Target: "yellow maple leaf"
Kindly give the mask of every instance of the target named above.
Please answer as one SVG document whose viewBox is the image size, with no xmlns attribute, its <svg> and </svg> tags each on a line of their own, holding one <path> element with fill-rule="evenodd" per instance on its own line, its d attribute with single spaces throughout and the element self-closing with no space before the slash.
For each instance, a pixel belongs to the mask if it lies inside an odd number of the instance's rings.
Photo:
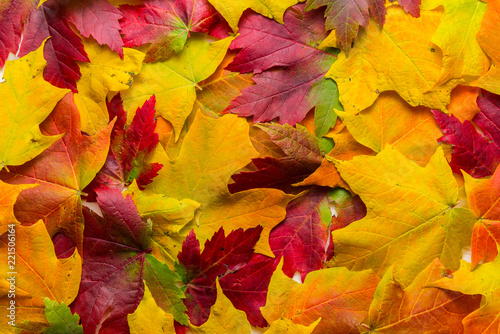
<svg viewBox="0 0 500 334">
<path fill-rule="evenodd" d="M 215 304 L 210 309 L 209 319 L 205 323 L 200 326 L 189 325 L 194 334 L 210 334 L 233 333 L 251 333 L 251 326 L 244 311 L 239 310 L 234 307 L 231 302 L 224 294 L 217 278 L 216 282 L 217 296 Z"/>
<path fill-rule="evenodd" d="M 14 205 L 21 191 L 35 187 L 38 184 L 29 184 L 11 185 L 0 181 L 0 235 L 4 234 L 8 229 L 9 224 L 19 225 L 20 223 L 16 218 L 14 214 Z"/>
<path fill-rule="evenodd" d="M 130 334 L 175 334 L 174 321 L 173 315 L 166 312 L 158 306 L 149 289 L 144 281 L 144 295 L 142 300 L 136 310 L 132 314 L 128 314 L 127 318 L 130 329 Z"/>
<path fill-rule="evenodd" d="M 291 6 L 299 2 L 298 0 L 240 0 L 236 1 L 230 0 L 209 0 L 210 4 L 224 17 L 233 31 L 238 32 L 238 25 L 241 16 L 245 10 L 249 8 L 262 15 L 275 20 L 283 25 L 283 16 L 285 11 Z"/>
<path fill-rule="evenodd" d="M 106 103 L 106 97 L 109 92 L 117 92 L 129 89 L 134 76 L 140 72 L 145 54 L 134 49 L 128 48 L 123 48 L 123 59 L 115 52 L 105 45 L 99 45 L 95 40 L 83 38 L 84 46 L 90 60 L 90 63 L 82 62 L 78 62 L 82 75 L 77 84 L 78 93 L 74 95 L 75 102 L 80 112 L 81 118 L 81 127 L 84 132 L 92 136 L 109 124 L 109 118 Z"/>
<path fill-rule="evenodd" d="M 264 332 L 266 334 L 311 334 L 317 326 L 322 319 L 323 318 L 319 318 L 314 322 L 307 326 L 302 325 L 293 323 L 290 319 L 283 317 L 280 318 L 271 323 L 269 329 Z"/>
<path fill-rule="evenodd" d="M 0 261 L 1 276 L 0 281 L 0 304 L 3 310 L 10 305 L 10 299 L 7 295 L 11 284 L 6 280 L 12 276 L 9 272 L 15 271 L 16 307 L 16 325 L 26 321 L 33 323 L 47 324 L 44 311 L 45 307 L 44 297 L 47 297 L 58 302 L 63 302 L 68 305 L 75 299 L 79 288 L 82 270 L 82 259 L 76 250 L 70 257 L 63 259 L 58 259 L 55 254 L 53 243 L 42 221 L 40 221 L 30 226 L 16 226 L 15 241 L 16 258 L 15 269 L 10 268 L 7 259 L 7 251 L 9 244 L 8 233 L 2 236 L 0 244 L 1 253 L 5 255 Z M 4 316 L 0 321 L 0 333 L 10 333 L 11 326 L 7 324 L 10 319 Z"/>
<path fill-rule="evenodd" d="M 406 101 L 413 106 L 421 105 L 445 111 L 450 99 L 450 91 L 459 83 L 459 79 L 451 80 L 440 86 L 436 86 L 442 71 L 442 51 L 432 43 L 431 38 L 438 27 L 442 14 L 436 11 L 422 11 L 420 17 L 416 19 L 408 15 L 400 6 L 390 6 L 387 10 L 386 22 L 381 30 L 373 20 L 366 29 L 360 32 L 357 42 L 351 50 L 348 58 L 345 52 L 341 52 L 326 76 L 337 82 L 340 94 L 340 100 L 346 112 L 356 114 L 372 105 L 382 91 L 394 90 Z"/>
<path fill-rule="evenodd" d="M 437 84 L 444 83 L 450 79 L 461 78 L 465 83 L 469 83 L 485 73 L 489 67 L 489 60 L 479 45 L 476 39 L 476 35 L 480 27 L 481 21 L 486 10 L 486 4 L 477 0 L 424 0 L 421 5 L 421 10 L 433 10 L 440 6 L 444 6 L 444 13 L 438 28 L 432 37 L 433 43 L 440 47 L 443 52 L 443 66 Z"/>
<path fill-rule="evenodd" d="M 206 42 L 205 36 L 197 35 L 188 39 L 184 48 L 180 53 L 171 57 L 164 62 L 148 63 L 144 64 L 141 74 L 136 77 L 132 89 L 122 93 L 123 103 L 125 110 L 129 110 L 128 119 L 131 120 L 136 109 L 142 105 L 151 95 L 155 94 L 157 103 L 156 108 L 156 113 L 172 123 L 175 132 L 176 140 L 179 138 L 181 130 L 187 118 L 191 112 L 196 98 L 196 88 L 200 82 L 211 76 L 223 59 L 230 44 L 234 37 L 229 37 L 225 39 L 211 43 Z"/>
<path fill-rule="evenodd" d="M 44 80 L 43 73 L 46 64 L 43 55 L 44 42 L 38 49 L 19 59 L 6 62 L 4 76 L 5 82 L 0 83 L 0 116 L 4 129 L 0 137 L 0 170 L 10 165 L 14 166 L 21 165 L 37 156 L 63 136 L 45 136 L 40 132 L 39 125 L 51 112 L 59 100 L 71 90 L 57 88 Z"/>
<path fill-rule="evenodd" d="M 177 199 L 187 198 L 197 202 L 201 205 L 199 216 L 190 228 L 195 228 L 196 234 L 202 245 L 208 239 L 222 226 L 228 234 L 232 230 L 240 228 L 245 229 L 262 225 L 264 229 L 256 246 L 257 251 L 266 255 L 273 256 L 269 246 L 268 239 L 271 229 L 279 223 L 286 215 L 285 208 L 287 203 L 295 197 L 276 189 L 254 189 L 233 194 L 229 193 L 227 186 L 231 175 L 248 164 L 252 158 L 258 157 L 258 153 L 253 147 L 249 138 L 249 126 L 245 120 L 234 115 L 226 115 L 218 119 L 207 117 L 198 112 L 187 134 L 184 138 L 178 156 L 170 159 L 166 154 L 159 156 L 159 163 L 164 165 L 159 174 L 145 190 Z M 175 252 L 180 250 L 177 245 Z"/>
<path fill-rule="evenodd" d="M 388 144 L 377 156 L 358 156 L 349 161 L 335 161 L 335 165 L 343 178 L 355 193 L 359 195 L 367 207 L 366 217 L 332 233 L 332 239 L 335 245 L 335 255 L 330 265 L 345 266 L 352 270 L 372 269 L 381 277 L 391 265 L 395 263 L 394 278 L 406 288 L 419 273 L 435 258 L 439 258 L 443 265 L 451 269 L 458 269 L 463 247 L 469 245 L 473 225 L 476 219 L 468 208 L 458 207 L 459 199 L 459 189 L 452 172 L 444 156 L 443 149 L 439 147 L 426 166 L 422 167 L 409 160 Z"/>
</svg>

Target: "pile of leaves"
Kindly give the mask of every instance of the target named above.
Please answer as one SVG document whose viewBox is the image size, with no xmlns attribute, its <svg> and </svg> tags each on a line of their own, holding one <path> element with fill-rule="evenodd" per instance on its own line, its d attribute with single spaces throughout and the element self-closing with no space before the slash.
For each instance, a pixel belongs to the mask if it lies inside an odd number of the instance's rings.
<svg viewBox="0 0 500 334">
<path fill-rule="evenodd" d="M 0 306 L 0 333 L 250 333 L 253 327 L 267 333 L 496 333 L 500 331 L 500 107 L 500 0 L 308 0 L 116 0 L 7 0 L 0 2 L 0 67 L 6 66 L 0 89 L 2 129 L 0 136 Z M 15 303 L 15 322 L 6 315 L 13 299 Z M 15 278 L 15 299 L 11 295 L 13 274 Z M 461 259 L 469 246 L 470 260 Z M 7 257 L 15 251 L 15 265 Z"/>
</svg>

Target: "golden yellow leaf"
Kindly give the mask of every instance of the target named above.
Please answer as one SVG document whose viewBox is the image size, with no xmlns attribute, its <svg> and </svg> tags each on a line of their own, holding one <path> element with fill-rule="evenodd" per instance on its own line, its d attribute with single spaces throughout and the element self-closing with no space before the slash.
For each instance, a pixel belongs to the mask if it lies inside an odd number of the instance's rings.
<svg viewBox="0 0 500 334">
<path fill-rule="evenodd" d="M 354 114 L 371 106 L 382 91 L 395 90 L 403 99 L 413 106 L 421 105 L 445 111 L 450 99 L 450 91 L 459 83 L 458 79 L 448 81 L 442 85 L 437 86 L 442 70 L 442 51 L 431 42 L 431 38 L 438 27 L 442 14 L 437 11 L 422 11 L 419 18 L 414 18 L 407 14 L 400 6 L 389 6 L 387 10 L 386 22 L 382 29 L 372 20 L 366 30 L 360 31 L 357 42 L 351 50 L 348 58 L 344 51 L 340 53 L 337 60 L 332 66 L 326 76 L 336 81 L 339 87 L 340 99 L 345 111 Z"/>
<path fill-rule="evenodd" d="M 269 329 L 264 332 L 266 334 L 311 334 L 321 320 L 321 318 L 319 318 L 314 322 L 308 326 L 293 323 L 292 321 L 287 318 L 282 317 L 278 319 L 271 323 Z"/>
<path fill-rule="evenodd" d="M 8 267 L 13 263 L 8 263 L 7 252 L 10 247 L 8 233 L 2 236 L 0 245 L 2 257 L 0 261 L 1 276 L 0 281 L 0 306 L 5 310 L 10 304 L 10 299 L 8 295 L 10 284 L 7 279 L 15 276 L 16 325 L 26 321 L 33 323 L 47 324 L 44 311 L 45 307 L 44 298 L 47 297 L 58 302 L 63 302 L 68 305 L 74 300 L 78 292 L 81 278 L 82 268 L 81 258 L 76 250 L 70 257 L 63 259 L 58 259 L 55 254 L 53 243 L 42 221 L 40 221 L 30 226 L 16 226 L 15 243 L 16 260 L 14 269 Z M 0 333 L 10 333 L 9 318 L 3 316 L 0 320 Z"/>
<path fill-rule="evenodd" d="M 247 319 L 245 312 L 236 309 L 228 298 L 224 294 L 217 278 L 216 284 L 217 288 L 217 298 L 215 304 L 210 309 L 210 315 L 208 320 L 199 327 L 191 325 L 190 327 L 194 334 L 211 334 L 234 333 L 251 333 L 251 326 Z"/>
<path fill-rule="evenodd" d="M 231 28 L 234 32 L 238 32 L 238 24 L 241 16 L 245 10 L 249 8 L 258 13 L 269 18 L 274 19 L 283 25 L 283 16 L 285 11 L 291 6 L 299 2 L 296 0 L 240 0 L 236 1 L 230 0 L 208 0 L 214 7 L 226 20 Z"/>
<path fill-rule="evenodd" d="M 476 35 L 480 27 L 483 16 L 486 10 L 486 4 L 477 0 L 424 0 L 421 5 L 421 10 L 433 10 L 440 6 L 444 6 L 444 12 L 439 26 L 432 38 L 432 42 L 441 48 L 443 55 L 443 67 L 438 81 L 439 85 L 451 79 L 460 78 L 466 83 L 468 83 L 482 75 L 488 70 L 490 64 L 488 58 L 479 45 L 476 39 Z"/>
<path fill-rule="evenodd" d="M 436 150 L 438 146 L 437 139 L 442 136 L 441 131 L 429 109 L 424 107 L 411 107 L 394 92 L 384 92 L 380 96 L 373 105 L 356 115 L 340 111 L 336 111 L 338 115 L 343 118 L 344 123 L 356 141 L 376 152 L 380 152 L 387 144 L 390 144 L 396 149 L 408 158 L 416 162 L 420 165 L 425 165 Z"/>
<path fill-rule="evenodd" d="M 44 80 L 43 73 L 46 63 L 43 57 L 44 42 L 38 49 L 17 60 L 7 61 L 5 65 L 4 82 L 0 84 L 0 116 L 3 128 L 0 138 L 0 170 L 9 165 L 15 166 L 20 165 L 34 158 L 63 136 L 45 136 L 40 132 L 39 125 L 51 112 L 59 100 L 71 90 L 57 88 Z"/>
<path fill-rule="evenodd" d="M 366 317 L 368 313 L 368 308 L 380 279 L 370 270 L 352 272 L 343 267 L 332 268 L 310 272 L 306 277 L 302 285 L 284 274 L 282 270 L 283 260 L 281 260 L 271 279 L 268 291 L 266 305 L 260 309 L 265 319 L 270 323 L 282 318 L 288 318 L 295 324 L 309 326 L 317 322 L 319 318 L 323 318 L 315 328 L 315 333 L 345 333 L 356 332 L 357 328 Z"/>
<path fill-rule="evenodd" d="M 130 329 L 130 334 L 175 334 L 174 322 L 174 318 L 172 314 L 166 313 L 163 309 L 158 306 L 145 282 L 144 284 L 144 296 L 134 313 L 127 315 L 128 322 Z"/>
<path fill-rule="evenodd" d="M 203 35 L 194 35 L 187 41 L 183 51 L 162 62 L 144 64 L 141 74 L 136 77 L 132 89 L 122 93 L 123 102 L 125 110 L 129 110 L 128 119 L 131 120 L 136 109 L 142 105 L 154 93 L 156 97 L 156 113 L 171 122 L 174 128 L 176 139 L 178 139 L 182 128 L 193 107 L 196 97 L 196 88 L 199 88 L 198 83 L 210 77 L 223 59 L 230 44 L 234 37 L 230 37 L 209 44 Z"/>
<path fill-rule="evenodd" d="M 234 229 L 255 227 L 261 224 L 264 228 L 256 247 L 257 251 L 266 255 L 273 256 L 268 243 L 268 237 L 271 229 L 279 223 L 286 215 L 285 208 L 287 203 L 295 197 L 276 189 L 256 189 L 230 194 L 227 188 L 231 175 L 248 164 L 251 160 L 259 155 L 252 145 L 249 136 L 249 126 L 246 120 L 233 115 L 226 115 L 218 119 L 205 116 L 198 112 L 187 134 L 184 138 L 178 156 L 170 159 L 166 154 L 158 154 L 159 162 L 164 166 L 145 191 L 163 195 L 177 199 L 190 199 L 200 204 L 200 214 L 193 227 L 201 244 L 212 236 L 220 227 L 224 227 L 226 233 Z M 174 258 L 180 249 L 178 244 L 171 253 Z"/>
<path fill-rule="evenodd" d="M 19 225 L 20 223 L 17 219 L 14 214 L 14 205 L 20 192 L 25 189 L 29 189 L 38 185 L 34 184 L 29 184 L 11 185 L 0 181 L 0 235 L 4 234 L 8 229 L 9 224 Z"/>
<path fill-rule="evenodd" d="M 477 34 L 477 41 L 481 47 L 492 60 L 492 65 L 487 73 L 476 81 L 475 81 L 473 85 L 480 87 L 496 94 L 500 94 L 500 34 L 497 33 L 500 31 L 500 0 L 489 0 L 487 3 L 486 13 L 484 15 L 480 30 Z"/>
<path fill-rule="evenodd" d="M 106 106 L 106 97 L 109 92 L 117 92 L 129 89 L 134 76 L 140 72 L 145 54 L 134 49 L 128 48 L 123 48 L 124 59 L 122 59 L 106 45 L 99 45 L 95 40 L 83 38 L 84 46 L 90 60 L 90 63 L 82 62 L 78 62 L 82 75 L 77 84 L 78 93 L 74 95 L 75 102 L 80 112 L 81 118 L 81 127 L 84 132 L 92 136 L 109 124 L 109 120 L 108 112 Z"/>
<path fill-rule="evenodd" d="M 392 264 L 395 264 L 394 277 L 403 287 L 407 287 L 419 273 L 435 258 L 439 258 L 443 265 L 451 269 L 458 269 L 463 247 L 469 245 L 473 225 L 475 221 L 474 214 L 467 208 L 459 207 L 459 191 L 457 183 L 440 146 L 426 166 L 422 167 L 409 160 L 388 144 L 377 156 L 358 156 L 349 161 L 335 161 L 335 165 L 343 178 L 355 193 L 359 195 L 367 207 L 366 217 L 332 233 L 332 239 L 335 246 L 335 255 L 330 264 L 336 266 L 345 266 L 352 270 L 372 269 L 381 277 Z"/>
</svg>

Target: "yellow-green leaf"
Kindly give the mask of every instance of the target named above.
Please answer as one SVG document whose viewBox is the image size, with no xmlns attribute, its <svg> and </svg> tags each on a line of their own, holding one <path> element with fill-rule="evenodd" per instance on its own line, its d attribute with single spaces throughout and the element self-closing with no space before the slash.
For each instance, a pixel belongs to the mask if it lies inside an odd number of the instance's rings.
<svg viewBox="0 0 500 334">
<path fill-rule="evenodd" d="M 37 156 L 63 136 L 45 136 L 40 132 L 39 125 L 51 112 L 57 103 L 70 90 L 57 88 L 44 80 L 43 71 L 46 65 L 43 55 L 44 42 L 38 49 L 19 59 L 6 62 L 4 77 L 5 81 L 0 84 L 0 116 L 3 128 L 0 138 L 0 169 L 10 165 L 14 166 L 21 165 Z"/>
<path fill-rule="evenodd" d="M 130 329 L 130 334 L 175 334 L 174 322 L 174 318 L 172 314 L 166 313 L 163 309 L 158 306 L 145 282 L 144 285 L 144 295 L 142 300 L 134 313 L 127 315 L 128 322 Z"/>
<path fill-rule="evenodd" d="M 420 272 L 437 257 L 445 266 L 453 270 L 458 269 L 463 247 L 469 245 L 475 217 L 468 208 L 457 207 L 459 200 L 459 189 L 451 170 L 444 156 L 443 149 L 439 147 L 426 166 L 422 167 L 409 160 L 389 145 L 376 156 L 358 156 L 349 161 L 335 161 L 335 165 L 343 178 L 354 192 L 360 196 L 367 208 L 366 218 L 354 222 L 345 228 L 333 232 L 332 237 L 336 253 L 330 264 L 337 266 L 345 266 L 352 270 L 372 269 L 381 277 L 391 265 L 395 265 L 394 278 L 406 288 Z"/>
<path fill-rule="evenodd" d="M 133 88 L 122 93 L 123 102 L 125 110 L 134 111 L 144 103 L 154 93 L 156 97 L 156 113 L 171 122 L 174 128 L 176 139 L 178 139 L 182 128 L 193 107 L 196 97 L 197 84 L 211 76 L 223 59 L 230 44 L 234 37 L 230 37 L 209 44 L 204 35 L 197 35 L 188 39 L 184 48 L 180 53 L 171 57 L 164 62 L 148 63 L 144 64 L 141 74 L 135 78 Z M 128 114 L 129 121 L 133 117 L 133 113 Z"/>
</svg>

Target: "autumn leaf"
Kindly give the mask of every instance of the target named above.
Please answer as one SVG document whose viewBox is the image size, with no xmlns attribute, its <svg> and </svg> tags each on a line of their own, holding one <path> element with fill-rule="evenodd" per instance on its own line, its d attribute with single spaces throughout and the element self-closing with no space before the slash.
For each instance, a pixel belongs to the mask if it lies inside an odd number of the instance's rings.
<svg viewBox="0 0 500 334">
<path fill-rule="evenodd" d="M 429 332 L 441 332 L 458 333 L 463 331 L 462 319 L 479 307 L 480 297 L 468 296 L 458 292 L 426 287 L 444 275 L 453 275 L 450 270 L 443 267 L 437 258 L 421 271 L 412 283 L 405 289 L 395 280 L 391 269 L 385 273 L 377 288 L 371 305 L 366 323 L 366 328 L 369 332 L 384 333 L 406 333 L 425 328 Z"/>
<path fill-rule="evenodd" d="M 157 102 L 156 113 L 171 122 L 174 128 L 176 141 L 178 140 L 182 128 L 193 107 L 196 97 L 196 88 L 198 83 L 208 78 L 215 70 L 224 58 L 227 49 L 233 37 L 214 42 L 209 44 L 202 35 L 193 36 L 187 42 L 182 52 L 162 62 L 144 64 L 141 74 L 134 79 L 134 89 L 122 92 L 123 103 L 126 110 L 136 110 L 150 96 L 155 94 Z M 129 113 L 130 120 L 134 114 Z"/>
<path fill-rule="evenodd" d="M 469 314 L 463 321 L 464 328 L 466 333 L 472 333 L 476 331 L 483 333 L 493 333 L 499 329 L 500 325 L 500 319 L 499 315 L 500 305 L 500 290 L 498 289 L 493 292 L 493 296 L 492 300 L 488 301 L 477 310 Z"/>
<path fill-rule="evenodd" d="M 82 279 L 79 293 L 75 301 L 71 306 L 72 311 L 80 315 L 85 333 L 94 333 L 98 327 L 102 333 L 128 332 L 127 314 L 133 313 L 144 295 L 143 280 L 149 285 L 152 294 L 159 306 L 166 311 L 172 313 L 177 321 L 187 324 L 187 319 L 182 301 L 184 294 L 174 283 L 181 279 L 163 263 L 157 260 L 150 254 L 151 222 L 142 220 L 130 196 L 124 198 L 118 190 L 109 188 L 101 188 L 96 190 L 98 203 L 103 215 L 103 218 L 84 207 L 85 227 Z"/>
<path fill-rule="evenodd" d="M 298 324 L 293 323 L 292 321 L 286 318 L 282 317 L 282 318 L 276 320 L 270 325 L 269 329 L 264 332 L 266 334 L 285 334 L 289 333 L 302 334 L 311 334 L 321 320 L 321 317 L 313 323 L 308 326 L 305 326 Z"/>
<path fill-rule="evenodd" d="M 37 156 L 59 139 L 61 135 L 49 137 L 40 132 L 39 125 L 50 113 L 57 103 L 69 91 L 54 87 L 42 79 L 42 72 L 46 64 L 42 53 L 43 46 L 19 60 L 9 61 L 6 64 L 5 82 L 0 83 L 0 98 L 3 102 L 0 106 L 0 114 L 4 126 L 10 130 L 0 137 L 0 169 L 9 168 L 6 166 L 14 166 L 21 165 Z"/>
<path fill-rule="evenodd" d="M 304 127 L 300 125 L 292 127 L 287 124 L 282 125 L 271 123 L 258 125 L 260 129 L 266 133 L 271 141 L 283 151 L 285 157 L 279 158 L 269 157 L 252 159 L 252 163 L 257 167 L 256 171 L 239 173 L 232 176 L 234 183 L 229 184 L 228 188 L 231 193 L 256 188 L 274 188 L 282 190 L 288 193 L 296 193 L 303 189 L 291 187 L 296 183 L 302 181 L 319 167 L 322 159 L 322 155 L 319 146 L 318 139 Z"/>
<path fill-rule="evenodd" d="M 219 20 L 218 14 L 210 4 L 205 0 L 173 1 L 165 1 L 149 0 L 138 6 L 132 6 L 126 5 L 119 7 L 123 17 L 120 21 L 121 31 L 125 46 L 129 47 L 140 46 L 147 43 L 151 43 L 146 54 L 145 62 L 149 62 L 164 61 L 173 54 L 177 54 L 183 49 L 190 32 L 196 32 L 207 33 L 213 24 Z"/>
<path fill-rule="evenodd" d="M 322 319 L 316 327 L 314 332 L 321 333 L 356 333 L 358 327 L 367 315 L 368 306 L 372 299 L 379 279 L 374 273 L 369 270 L 358 272 L 352 272 L 343 267 L 332 268 L 311 272 L 306 278 L 303 284 L 297 283 L 282 272 L 282 263 L 280 263 L 272 277 L 269 289 L 266 306 L 261 309 L 264 316 L 270 323 L 283 317 L 290 319 L 293 323 L 308 326 L 314 323 L 321 317 Z"/>
<path fill-rule="evenodd" d="M 155 97 L 153 96 L 145 102 L 143 106 L 137 110 L 131 124 L 127 128 L 126 124 L 127 118 L 126 113 L 123 109 L 120 94 L 117 94 L 107 105 L 110 120 L 117 118 L 112 130 L 111 135 L 110 149 L 104 165 L 92 182 L 87 188 L 89 193 L 92 193 L 94 189 L 104 185 L 122 190 L 126 187 L 135 179 L 140 188 L 151 182 L 153 177 L 157 175 L 157 171 L 163 166 L 159 164 L 151 164 L 147 162 L 150 155 L 159 141 L 157 132 L 155 134 L 156 121 L 154 117 L 155 109 Z"/>
<path fill-rule="evenodd" d="M 238 30 L 238 24 L 244 11 L 249 8 L 258 13 L 264 16 L 275 20 L 279 23 L 283 24 L 283 16 L 287 8 L 297 3 L 297 0 L 261 0 L 257 1 L 253 0 L 241 0 L 236 2 L 229 0 L 209 0 L 210 4 L 225 18 L 232 30 L 236 33 Z"/>
<path fill-rule="evenodd" d="M 171 160 L 166 155 L 158 162 L 164 165 L 159 174 L 146 188 L 145 193 L 149 191 L 178 199 L 189 198 L 201 204 L 202 208 L 198 221 L 193 227 L 199 240 L 203 242 L 207 240 L 222 226 L 228 231 L 240 228 L 248 229 L 260 225 L 264 228 L 256 248 L 258 252 L 269 256 L 273 256 L 267 240 L 271 229 L 279 223 L 285 216 L 285 208 L 287 204 L 293 197 L 275 189 L 256 189 L 244 191 L 231 195 L 227 189 L 228 180 L 233 173 L 248 164 L 257 154 L 249 139 L 247 121 L 232 115 L 227 115 L 217 119 L 197 114 L 187 134 L 183 140 L 182 146 L 177 157 Z M 203 142 L 199 143 L 199 138 L 206 138 Z"/>
<path fill-rule="evenodd" d="M 476 39 L 476 35 L 479 30 L 483 16 L 486 10 L 486 4 L 480 1 L 472 0 L 460 0 L 456 1 L 442 0 L 424 0 L 421 7 L 425 10 L 430 10 L 435 9 L 440 6 L 444 6 L 444 14 L 438 28 L 432 37 L 432 42 L 438 46 L 443 52 L 443 65 L 441 74 L 437 81 L 437 84 L 442 84 L 451 79 L 458 78 L 462 78 L 467 84 L 485 73 L 488 69 L 490 64 L 488 58 L 479 45 Z"/>
<path fill-rule="evenodd" d="M 338 111 L 339 116 L 343 118 L 343 122 L 349 131 L 356 140 L 363 145 L 370 148 L 375 152 L 380 152 L 388 143 L 396 149 L 410 159 L 421 165 L 425 165 L 438 147 L 437 139 L 443 136 L 429 109 L 424 107 L 411 107 L 394 92 L 384 92 L 380 96 L 373 105 L 356 115 L 351 114 L 346 112 Z"/>
<path fill-rule="evenodd" d="M 445 111 L 450 99 L 450 91 L 460 82 L 457 78 L 438 86 L 438 81 L 442 71 L 442 51 L 432 43 L 431 39 L 438 27 L 442 14 L 437 11 L 424 11 L 417 20 L 408 15 L 398 6 L 389 6 L 386 22 L 381 30 L 376 24 L 369 24 L 366 30 L 361 32 L 355 45 L 350 51 L 349 58 L 343 51 L 339 55 L 337 60 L 326 75 L 337 82 L 339 88 L 340 100 L 346 112 L 355 114 L 371 106 L 382 92 L 394 90 L 412 106 L 422 105 L 428 107 Z M 413 43 L 406 43 L 409 39 Z"/>
<path fill-rule="evenodd" d="M 403 287 L 407 287 L 420 272 L 437 257 L 447 268 L 458 269 L 463 247 L 468 246 L 475 219 L 473 213 L 466 208 L 458 207 L 458 186 L 440 148 L 436 152 L 425 167 L 421 167 L 409 160 L 389 145 L 375 156 L 358 156 L 349 161 L 335 161 L 335 166 L 353 191 L 358 194 L 368 208 L 366 217 L 332 233 L 332 239 L 335 246 L 335 255 L 330 265 L 345 266 L 351 270 L 373 269 L 379 276 L 383 275 L 391 265 L 395 264 L 394 277 Z"/>
<path fill-rule="evenodd" d="M 45 305 L 45 315 L 50 325 L 46 330 L 45 328 L 44 334 L 57 334 L 61 333 L 74 334 L 83 334 L 83 328 L 79 325 L 80 317 L 76 314 L 72 314 L 68 306 L 64 302 L 58 303 L 46 297 L 44 298 Z"/>
<path fill-rule="evenodd" d="M 106 97 L 109 92 L 117 92 L 129 89 L 135 75 L 141 71 L 143 58 L 144 59 L 145 54 L 134 49 L 126 48 L 123 49 L 123 60 L 106 46 L 101 46 L 95 42 L 89 39 L 84 39 L 84 44 L 91 63 L 79 63 L 82 74 L 81 79 L 77 82 L 78 94 L 75 94 L 75 102 L 81 115 L 82 123 L 82 131 L 90 135 L 93 135 L 108 125 L 108 114 L 106 106 Z"/>
<path fill-rule="evenodd" d="M 6 0 L 8 1 L 3 1 L 0 7 L 0 25 L 2 29 L 0 33 L 0 67 L 4 66 L 9 53 L 16 53 L 20 42 L 23 29 L 23 24 L 31 12 L 35 7 L 37 3 L 37 0 L 26 1 L 22 0 Z"/>
<path fill-rule="evenodd" d="M 68 94 L 59 103 L 51 114 L 40 126 L 43 135 L 62 138 L 33 160 L 17 167 L 12 167 L 9 172 L 5 171 L 0 172 L 0 179 L 11 184 L 40 184 L 36 187 L 24 190 L 20 195 L 14 208 L 14 213 L 22 224 L 31 224 L 43 219 L 51 236 L 57 232 L 61 232 L 70 238 L 82 254 L 83 229 L 81 196 L 84 188 L 90 183 L 104 163 L 109 145 L 109 138 L 113 123 L 94 136 L 87 136 L 81 133 L 79 114 L 74 103 L 72 94 Z"/>
<path fill-rule="evenodd" d="M 128 322 L 131 334 L 175 334 L 174 323 L 174 319 L 172 315 L 165 312 L 162 308 L 158 306 L 145 282 L 144 285 L 144 296 L 134 313 L 127 315 Z"/>
<path fill-rule="evenodd" d="M 232 305 L 230 300 L 225 296 L 218 281 L 216 282 L 217 288 L 217 300 L 210 310 L 210 315 L 207 322 L 206 322 L 200 326 L 190 326 L 191 330 L 196 334 L 201 333 L 206 334 L 229 333 L 251 333 L 251 327 L 246 318 L 244 312 L 238 310 Z"/>
<path fill-rule="evenodd" d="M 500 168 L 497 168 L 492 177 L 488 179 L 476 179 L 464 173 L 466 191 L 468 204 L 472 212 L 476 215 L 477 221 L 474 226 L 471 249 L 472 254 L 471 265 L 473 270 L 480 261 L 489 262 L 494 261 L 498 254 L 498 246 L 500 243 L 500 195 L 498 183 L 500 179 Z"/>
<path fill-rule="evenodd" d="M 39 48 L 43 41 L 50 37 L 44 44 L 44 56 L 47 61 L 47 65 L 44 70 L 43 75 L 44 79 L 57 87 L 71 89 L 73 92 L 77 92 L 77 86 L 76 81 L 80 78 L 81 74 L 77 61 L 84 62 L 89 62 L 89 58 L 84 48 L 80 38 L 71 28 L 69 24 L 62 15 L 63 7 L 55 0 L 51 0 L 46 2 L 35 11 L 32 12 L 27 22 L 25 31 L 19 53 L 21 57 Z"/>
<path fill-rule="evenodd" d="M 0 235 L 4 234 L 9 229 L 9 225 L 19 225 L 20 223 L 17 219 L 14 214 L 14 205 L 16 202 L 19 195 L 23 190 L 32 188 L 37 186 L 34 184 L 27 184 L 11 185 L 0 181 L 0 191 L 1 195 L 0 204 Z"/>
<path fill-rule="evenodd" d="M 12 299 L 8 297 L 11 283 L 7 279 L 12 279 L 11 275 L 15 275 L 15 311 L 16 323 L 19 328 L 37 326 L 44 328 L 49 326 L 45 314 L 45 297 L 58 302 L 63 302 L 67 305 L 71 303 L 77 295 L 81 277 L 81 268 L 82 262 L 80 256 L 76 251 L 67 259 L 57 259 L 52 242 L 43 223 L 40 221 L 30 226 L 15 226 L 15 268 L 16 274 L 12 274 L 7 261 L 7 253 L 9 240 L 8 234 L 4 234 L 1 239 L 1 251 L 3 255 L 0 265 L 2 269 L 2 277 L 0 281 L 0 303 L 5 310 Z M 6 323 L 11 320 L 7 317 L 1 317 L 1 333 L 10 333 L 11 326 Z"/>
<path fill-rule="evenodd" d="M 352 196 L 348 191 L 344 189 L 339 187 L 332 190 L 328 196 L 330 204 L 335 204 L 335 210 L 337 215 L 332 217 L 332 230 L 343 228 L 347 226 L 354 221 L 359 220 L 365 217 L 367 212 L 366 206 L 362 201 L 358 195 Z"/>
<path fill-rule="evenodd" d="M 124 55 L 122 47 L 123 43 L 120 33 L 120 25 L 118 20 L 122 18 L 121 12 L 108 2 L 104 0 L 78 0 L 68 2 L 64 9 L 64 14 L 67 18 L 69 22 L 73 23 L 83 37 L 94 37 L 97 42 L 102 45 L 104 44 L 108 45 L 110 49 L 118 53 L 122 59 Z"/>
<path fill-rule="evenodd" d="M 285 13 L 283 25 L 253 13 L 245 15 L 239 29 L 240 34 L 231 45 L 232 49 L 242 48 L 239 53 L 227 68 L 232 71 L 257 73 L 253 78 L 256 85 L 242 90 L 241 95 L 235 98 L 225 111 L 244 116 L 254 116 L 254 122 L 261 122 L 279 118 L 280 123 L 295 124 L 303 119 L 311 108 L 316 107 L 318 121 L 321 125 L 318 134 L 320 136 L 326 133 L 330 127 L 334 125 L 336 118 L 332 108 L 341 108 L 337 98 L 337 87 L 333 81 L 323 77 L 335 60 L 335 56 L 315 48 L 326 35 L 324 31 L 322 13 L 318 10 L 303 13 L 304 5 L 296 5 Z"/>
</svg>

